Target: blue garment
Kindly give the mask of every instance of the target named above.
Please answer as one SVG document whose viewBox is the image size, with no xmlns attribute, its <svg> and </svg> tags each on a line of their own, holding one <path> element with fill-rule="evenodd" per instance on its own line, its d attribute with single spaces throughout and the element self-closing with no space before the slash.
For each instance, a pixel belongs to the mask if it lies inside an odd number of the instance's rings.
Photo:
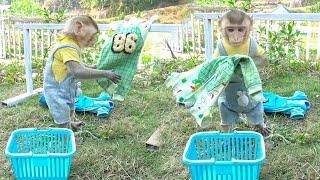
<svg viewBox="0 0 320 180">
<path fill-rule="evenodd" d="M 98 98 L 92 98 L 82 95 L 76 97 L 75 107 L 75 111 L 80 112 L 88 111 L 93 113 L 97 114 L 98 117 L 107 117 L 111 112 L 114 106 L 114 104 L 111 100 L 111 96 L 104 92 L 102 92 Z M 39 98 L 39 103 L 42 105 L 47 105 L 44 95 Z"/>
<path fill-rule="evenodd" d="M 303 92 L 299 91 L 295 91 L 294 95 L 290 97 L 282 97 L 278 95 L 274 94 L 270 92 L 263 92 L 264 97 L 269 100 L 268 101 L 263 103 L 265 113 L 266 112 L 271 113 L 276 112 L 280 112 L 289 115 L 291 119 L 298 120 L 303 119 L 307 110 L 310 108 L 311 104 L 307 99 L 307 95 Z"/>
</svg>

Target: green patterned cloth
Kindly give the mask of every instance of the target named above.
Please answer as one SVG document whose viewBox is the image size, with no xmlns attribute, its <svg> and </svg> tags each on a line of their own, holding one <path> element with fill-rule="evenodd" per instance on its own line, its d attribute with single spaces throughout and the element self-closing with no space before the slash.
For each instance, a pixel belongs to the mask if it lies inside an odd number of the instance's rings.
<svg viewBox="0 0 320 180">
<path fill-rule="evenodd" d="M 179 73 L 172 73 L 166 81 L 166 87 L 173 87 L 173 92 L 177 102 L 183 104 L 193 104 L 190 110 L 196 121 L 201 126 L 205 126 L 213 120 L 212 108 L 216 103 L 221 93 L 228 84 L 232 76 L 235 72 L 242 73 L 244 79 L 244 83 L 248 93 L 255 101 L 261 101 L 263 97 L 262 94 L 262 89 L 261 80 L 257 69 L 253 61 L 249 56 L 239 55 L 233 56 L 221 56 L 215 59 L 208 61 L 198 66 L 187 72 Z M 217 117 L 217 114 L 213 115 Z"/>
<path fill-rule="evenodd" d="M 112 95 L 114 100 L 124 100 L 125 95 L 127 94 L 131 87 L 131 83 L 136 72 L 138 62 L 146 37 L 151 25 L 158 17 L 154 16 L 148 21 L 142 22 L 131 25 L 128 25 L 128 22 L 123 22 L 116 30 L 113 36 L 107 41 L 103 47 L 100 58 L 97 65 L 97 69 L 109 70 L 113 70 L 117 73 L 122 77 L 121 81 L 116 85 L 104 78 L 98 80 L 99 85 L 110 94 Z"/>
</svg>

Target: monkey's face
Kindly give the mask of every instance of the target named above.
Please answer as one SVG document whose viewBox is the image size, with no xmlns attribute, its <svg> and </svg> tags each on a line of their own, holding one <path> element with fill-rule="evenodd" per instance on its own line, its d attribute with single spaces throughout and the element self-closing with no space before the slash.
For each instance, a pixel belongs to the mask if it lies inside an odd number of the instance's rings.
<svg viewBox="0 0 320 180">
<path fill-rule="evenodd" d="M 242 44 L 243 44 L 247 37 L 246 36 L 248 30 L 247 29 L 245 26 L 229 26 L 225 28 L 225 31 L 229 41 L 230 45 L 234 46 L 238 46 Z"/>
<path fill-rule="evenodd" d="M 222 31 L 222 35 L 226 38 L 231 46 L 237 46 L 241 45 L 248 39 L 250 31 L 251 31 L 252 27 L 251 21 L 247 20 L 245 20 L 240 24 L 233 24 L 231 23 L 227 20 L 223 20 L 220 25 L 220 31 Z"/>
<path fill-rule="evenodd" d="M 80 27 L 82 28 L 76 29 L 76 38 L 79 45 L 82 48 L 92 47 L 96 42 L 96 36 L 98 32 L 94 26 L 88 25 L 87 26 L 83 25 Z"/>
</svg>

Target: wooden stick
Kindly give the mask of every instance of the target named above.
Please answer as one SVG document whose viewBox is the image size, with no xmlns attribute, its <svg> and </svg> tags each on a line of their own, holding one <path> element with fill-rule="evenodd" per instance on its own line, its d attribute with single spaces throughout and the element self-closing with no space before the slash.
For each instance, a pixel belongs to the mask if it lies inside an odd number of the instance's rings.
<svg viewBox="0 0 320 180">
<path fill-rule="evenodd" d="M 158 128 L 157 129 L 150 137 L 146 142 L 146 146 L 147 150 L 152 151 L 158 151 L 162 145 L 161 138 L 160 139 L 161 135 L 162 131 L 163 133 L 164 127 L 162 126 Z"/>
</svg>

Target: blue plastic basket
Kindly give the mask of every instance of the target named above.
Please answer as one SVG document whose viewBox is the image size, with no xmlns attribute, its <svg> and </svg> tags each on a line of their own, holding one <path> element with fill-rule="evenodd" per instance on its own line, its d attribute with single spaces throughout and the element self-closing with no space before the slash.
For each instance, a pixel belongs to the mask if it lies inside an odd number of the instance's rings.
<svg viewBox="0 0 320 180">
<path fill-rule="evenodd" d="M 204 180 L 208 179 L 217 180 L 232 180 L 236 179 L 247 180 L 254 180 L 259 179 L 260 169 L 266 158 L 264 141 L 262 135 L 258 133 L 249 131 L 236 131 L 233 133 L 222 133 L 214 131 L 215 132 L 201 132 L 192 135 L 188 141 L 183 156 L 183 163 L 188 166 L 191 176 L 193 180 Z"/>
<path fill-rule="evenodd" d="M 32 128 L 25 129 L 19 129 L 12 132 L 7 144 L 5 155 L 10 158 L 12 167 L 14 174 L 17 179 L 68 179 L 69 175 L 73 156 L 75 155 L 76 151 L 75 139 L 74 134 L 71 130 L 62 128 L 51 128 L 47 130 L 39 130 Z"/>
</svg>

